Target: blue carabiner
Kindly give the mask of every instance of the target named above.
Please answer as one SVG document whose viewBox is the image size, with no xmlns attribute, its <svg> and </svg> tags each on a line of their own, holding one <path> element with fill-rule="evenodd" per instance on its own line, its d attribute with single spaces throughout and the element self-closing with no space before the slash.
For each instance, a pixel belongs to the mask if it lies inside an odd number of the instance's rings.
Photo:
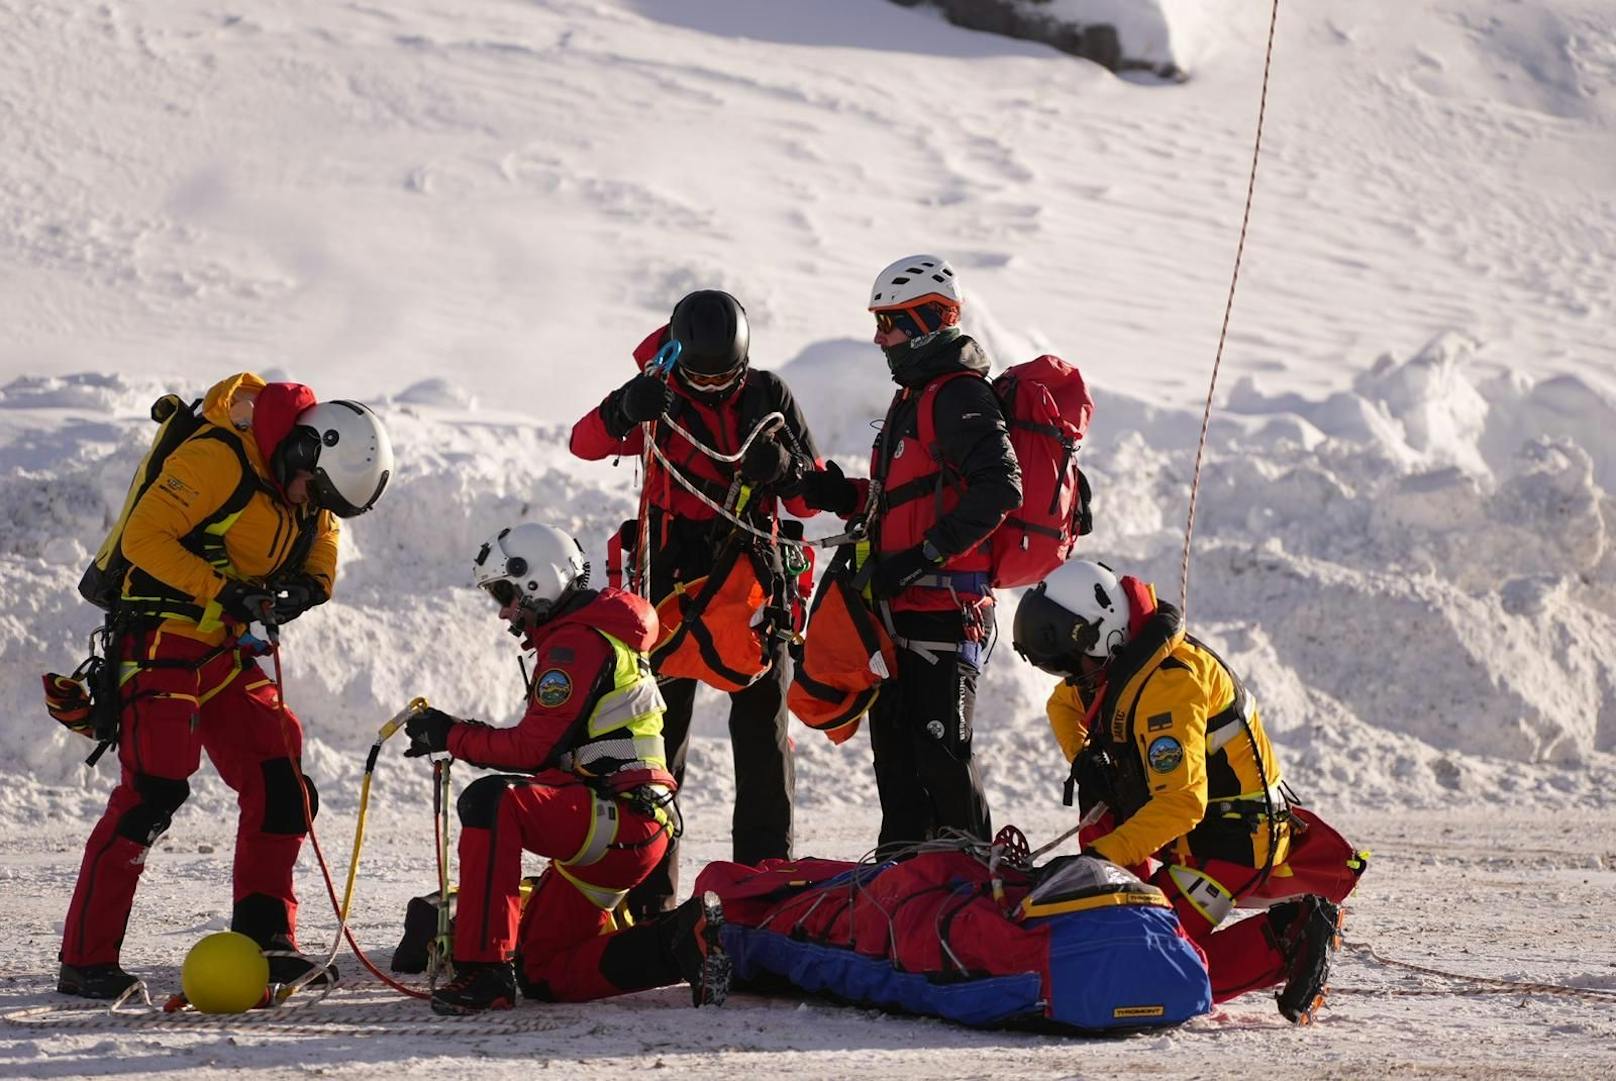
<svg viewBox="0 0 1616 1081">
<path fill-rule="evenodd" d="M 670 338 L 659 350 L 647 366 L 647 372 L 653 374 L 666 375 L 672 370 L 682 351 L 682 343 L 676 339 Z"/>
</svg>

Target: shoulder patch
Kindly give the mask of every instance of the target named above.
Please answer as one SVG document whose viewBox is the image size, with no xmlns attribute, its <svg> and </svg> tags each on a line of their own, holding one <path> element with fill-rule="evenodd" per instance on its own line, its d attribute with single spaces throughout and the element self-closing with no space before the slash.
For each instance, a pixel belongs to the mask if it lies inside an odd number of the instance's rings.
<svg viewBox="0 0 1616 1081">
<path fill-rule="evenodd" d="M 558 668 L 552 668 L 542 673 L 536 682 L 534 696 L 541 706 L 552 708 L 559 707 L 570 699 L 573 689 L 572 680 L 566 672 Z"/>
<path fill-rule="evenodd" d="M 576 661 L 575 652 L 572 648 L 564 646 L 555 646 L 546 653 L 546 659 L 556 664 L 567 664 Z"/>
<path fill-rule="evenodd" d="M 1163 736 L 1150 743 L 1147 753 L 1147 758 L 1152 769 L 1159 773 L 1171 773 L 1183 762 L 1184 752 L 1182 745 L 1173 737 Z"/>
<path fill-rule="evenodd" d="M 1173 727 L 1173 715 L 1169 712 L 1149 716 L 1147 723 L 1147 732 L 1154 732 Z"/>
</svg>

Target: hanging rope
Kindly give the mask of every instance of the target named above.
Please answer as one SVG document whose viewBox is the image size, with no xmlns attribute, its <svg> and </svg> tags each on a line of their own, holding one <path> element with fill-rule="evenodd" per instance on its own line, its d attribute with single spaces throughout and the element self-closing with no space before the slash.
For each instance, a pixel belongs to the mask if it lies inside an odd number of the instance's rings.
<svg viewBox="0 0 1616 1081">
<path fill-rule="evenodd" d="M 1247 190 L 1237 248 L 1201 424 L 1188 505 L 1181 570 L 1180 608 L 1187 623 L 1188 618 L 1190 556 L 1198 490 L 1215 389 L 1224 351 L 1249 224 L 1254 194 L 1266 108 L 1279 0 L 1272 0 L 1255 137 Z"/>
<path fill-rule="evenodd" d="M 337 895 L 332 875 L 322 850 L 315 827 L 313 810 L 310 804 L 307 784 L 300 781 L 299 786 L 308 838 L 322 876 L 330 903 L 339 920 L 338 935 L 346 940 L 355 957 L 372 975 L 389 988 L 412 998 L 425 999 L 430 997 L 429 993 L 409 987 L 383 973 L 370 959 L 360 946 L 343 916 L 343 906 Z M 302 774 L 301 757 L 292 744 L 289 712 L 287 708 L 278 633 L 271 634 L 271 654 L 283 745 L 300 778 Z"/>
</svg>

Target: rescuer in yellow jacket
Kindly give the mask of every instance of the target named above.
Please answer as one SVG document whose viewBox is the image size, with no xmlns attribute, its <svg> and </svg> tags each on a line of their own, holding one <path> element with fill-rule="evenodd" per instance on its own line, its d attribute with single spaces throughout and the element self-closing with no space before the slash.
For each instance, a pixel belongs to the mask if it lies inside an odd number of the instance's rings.
<svg viewBox="0 0 1616 1081">
<path fill-rule="evenodd" d="M 231 927 L 259 942 L 268 957 L 272 982 L 285 983 L 312 967 L 296 947 L 293 866 L 319 799 L 300 767 L 302 726 L 280 703 L 279 689 L 257 664 L 264 645 L 246 634 L 253 620 L 280 626 L 329 598 L 337 565 L 337 518 L 358 515 L 375 504 L 393 469 L 392 449 L 378 419 L 365 406 L 345 401 L 318 403 L 309 387 L 241 373 L 219 382 L 206 394 L 199 419 L 183 414 L 190 433 L 162 459 L 160 471 L 135 499 L 103 554 L 120 550 L 130 565 L 113 609 L 121 683 L 118 751 L 122 776 L 89 840 L 64 928 L 58 990 L 90 998 L 116 998 L 136 981 L 119 963 L 124 932 L 148 850 L 186 799 L 203 750 L 240 799 Z"/>
<path fill-rule="evenodd" d="M 1221 658 L 1186 632 L 1179 609 L 1157 601 L 1152 586 L 1089 561 L 1067 562 L 1022 598 L 1014 621 L 1015 650 L 1040 668 L 1063 677 L 1046 706 L 1053 731 L 1070 766 L 1067 800 L 1076 787 L 1085 817 L 1098 816 L 1080 836 L 1083 852 L 1129 868 L 1165 891 L 1187 933 L 1206 953 L 1215 1002 L 1280 983 L 1279 1010 L 1291 1020 L 1305 1024 L 1322 997 L 1341 912 L 1331 898 L 1310 894 L 1213 933 L 1241 900 L 1259 890 L 1290 850 L 1292 825 L 1280 768 L 1249 692 Z"/>
</svg>

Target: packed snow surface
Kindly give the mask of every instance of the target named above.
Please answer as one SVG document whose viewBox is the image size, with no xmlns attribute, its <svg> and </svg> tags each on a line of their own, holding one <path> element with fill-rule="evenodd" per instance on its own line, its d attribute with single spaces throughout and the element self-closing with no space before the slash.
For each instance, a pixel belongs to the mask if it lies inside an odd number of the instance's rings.
<svg viewBox="0 0 1616 1081">
<path fill-rule="evenodd" d="M 1148 4 L 1188 82 L 1126 80 L 1045 48 L 955 29 L 933 11 L 874 0 L 632 0 L 362 4 L 0 1 L 0 797 L 8 894 L 27 895 L 25 948 L 0 989 L 39 1003 L 83 838 L 112 781 L 40 708 L 40 673 L 72 670 L 96 619 L 74 590 L 151 435 L 150 401 L 247 368 L 374 404 L 392 431 L 400 469 L 381 505 L 345 530 L 338 597 L 286 630 L 285 695 L 309 728 L 308 768 L 322 783 L 326 848 L 341 868 L 364 751 L 380 722 L 417 694 L 461 715 L 509 722 L 520 698 L 513 643 L 469 582 L 469 558 L 487 534 L 525 518 L 575 531 L 600 569 L 606 534 L 637 506 L 636 462 L 580 463 L 566 451 L 570 424 L 633 371 L 628 352 L 690 288 L 728 288 L 751 313 L 755 362 L 787 378 L 825 451 L 859 472 L 891 389 L 863 307 L 873 271 L 907 251 L 934 250 L 954 261 L 967 296 L 966 326 L 1004 366 L 1052 351 L 1082 367 L 1098 405 L 1082 460 L 1096 490 L 1097 526 L 1084 551 L 1178 599 L 1189 486 L 1249 168 L 1268 8 L 1230 2 Z M 1507 977 L 1616 987 L 1607 933 L 1616 829 L 1616 319 L 1616 16 L 1597 0 L 1326 1 L 1281 7 L 1254 216 L 1200 477 L 1189 590 L 1191 625 L 1249 680 L 1293 788 L 1391 848 L 1368 881 L 1366 941 L 1427 942 L 1423 963 Z M 1501 999 L 1407 996 L 1344 1003 L 1335 1022 L 1291 1040 L 1266 1002 L 1244 1003 L 1099 1067 L 1191 1074 L 1224 1049 L 1251 1064 L 1278 1038 L 1310 1077 L 1439 1067 L 1397 1043 L 1409 1023 L 1448 1050 L 1442 1070 L 1487 1073 L 1490 1042 L 1510 1076 L 1616 1074 L 1608 1004 L 1530 1000 L 1560 1037 L 1533 1056 Z M 659 1026 L 675 1073 L 1058 1076 L 1079 1067 L 1017 1039 L 758 999 L 735 1014 Z M 1000 597 L 1001 641 L 979 691 L 977 748 L 996 819 L 1059 833 L 1062 764 L 1041 712 L 1050 683 L 1009 649 L 1015 592 Z M 225 914 L 230 795 L 206 766 L 168 841 L 184 854 L 202 837 L 223 846 L 218 859 L 155 857 L 128 940 L 130 962 L 168 980 L 185 944 Z M 799 727 L 799 852 L 855 858 L 874 840 L 873 787 L 863 738 L 839 748 Z M 370 943 L 391 938 L 403 899 L 431 878 L 418 771 L 389 759 L 377 776 Z M 701 696 L 687 794 L 691 861 L 723 857 L 732 788 L 721 696 Z M 26 1077 L 95 1072 L 104 1054 L 139 1074 L 142 1035 L 28 1039 L 0 1026 L 0 1064 Z M 266 1043 L 191 1062 L 275 1072 L 306 1060 Z M 650 1064 L 662 1045 L 606 1038 L 601 1069 Z M 330 1066 L 397 1068 L 328 1041 Z M 304 867 L 305 917 L 324 929 L 315 873 Z M 1354 962 L 1347 984 L 1386 992 L 1386 974 Z M 781 1033 L 805 1025 L 831 1033 L 807 1048 Z M 1534 947 L 1480 944 L 1514 925 Z M 438 1045 L 417 1037 L 400 1054 L 432 1062 Z"/>
</svg>

